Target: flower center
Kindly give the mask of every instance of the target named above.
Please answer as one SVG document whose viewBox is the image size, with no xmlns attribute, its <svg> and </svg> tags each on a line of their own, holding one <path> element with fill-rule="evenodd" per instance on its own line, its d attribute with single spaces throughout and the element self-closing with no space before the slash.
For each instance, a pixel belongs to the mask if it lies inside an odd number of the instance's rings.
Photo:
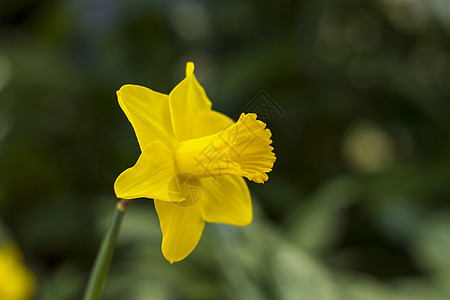
<svg viewBox="0 0 450 300">
<path fill-rule="evenodd" d="M 177 206 L 184 207 L 189 207 L 193 205 L 200 199 L 202 191 L 202 187 L 200 182 L 198 178 L 192 174 L 184 173 L 180 173 L 173 178 L 169 183 L 168 189 L 168 193 L 169 199 L 173 201 L 172 203 Z"/>
<path fill-rule="evenodd" d="M 266 124 L 256 119 L 256 114 L 251 113 L 249 114 L 242 114 L 237 122 L 221 132 L 205 137 L 183 141 L 180 145 L 175 156 L 175 163 L 178 169 L 179 173 L 191 174 L 197 177 L 212 177 L 224 175 L 237 175 L 245 177 L 257 183 L 264 183 L 268 178 L 267 173 L 271 171 L 276 158 L 273 152 L 270 130 L 265 128 Z"/>
</svg>

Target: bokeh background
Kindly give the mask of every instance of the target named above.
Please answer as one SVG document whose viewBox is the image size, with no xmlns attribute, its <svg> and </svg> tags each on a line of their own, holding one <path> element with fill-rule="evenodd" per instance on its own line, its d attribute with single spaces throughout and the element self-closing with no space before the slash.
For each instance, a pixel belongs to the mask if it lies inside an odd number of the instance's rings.
<svg viewBox="0 0 450 300">
<path fill-rule="evenodd" d="M 132 128 L 117 104 L 115 93 L 125 83 L 140 84 L 166 94 L 184 77 L 185 62 L 195 61 L 197 76 L 217 110 L 235 117 L 262 91 L 283 111 L 266 119 L 278 159 L 267 183 L 260 185 L 249 182 L 256 216 L 252 225 L 242 228 L 209 223 L 198 246 L 186 260 L 170 266 L 160 252 L 161 235 L 152 200 L 134 200 L 125 218 L 103 299 L 450 299 L 450 0 L 406 0 L 238 1 L 42 0 L 0 1 L 0 209 L 2 239 L 14 242 L 23 252 L 25 265 L 36 275 L 37 284 L 33 299 L 80 299 L 98 247 L 116 206 L 112 183 L 121 171 L 133 164 L 140 152 Z"/>
</svg>

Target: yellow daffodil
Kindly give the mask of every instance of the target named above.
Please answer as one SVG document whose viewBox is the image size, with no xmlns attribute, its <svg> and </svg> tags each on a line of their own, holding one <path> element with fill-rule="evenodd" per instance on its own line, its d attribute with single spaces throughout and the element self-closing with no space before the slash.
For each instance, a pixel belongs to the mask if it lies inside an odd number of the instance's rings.
<svg viewBox="0 0 450 300">
<path fill-rule="evenodd" d="M 155 207 L 158 214 L 163 235 L 162 251 L 166 259 L 172 263 L 184 259 L 196 246 L 201 236 L 206 221 L 244 226 L 252 221 L 252 208 L 249 190 L 243 177 L 261 184 L 269 178 L 266 173 L 271 172 L 275 158 L 271 144 L 271 133 L 264 123 L 256 119 L 256 114 L 242 114 L 237 122 L 222 114 L 211 109 L 212 104 L 194 74 L 194 63 L 188 63 L 186 67 L 186 77 L 167 95 L 136 85 L 125 85 L 117 92 L 119 104 L 134 128 L 141 150 L 141 154 L 135 165 L 121 173 L 114 184 L 117 197 L 122 199 L 149 198 L 154 199 Z"/>
<path fill-rule="evenodd" d="M 2 244 L 0 247 L 0 299 L 5 300 L 23 300 L 30 299 L 35 290 L 35 277 L 23 264 L 23 259 L 20 250 L 15 246 L 11 244 Z"/>
</svg>

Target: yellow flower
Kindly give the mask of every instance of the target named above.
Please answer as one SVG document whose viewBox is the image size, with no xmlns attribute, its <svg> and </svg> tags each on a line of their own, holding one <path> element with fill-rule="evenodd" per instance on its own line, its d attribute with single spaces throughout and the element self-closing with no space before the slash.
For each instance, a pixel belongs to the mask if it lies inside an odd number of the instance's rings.
<svg viewBox="0 0 450 300">
<path fill-rule="evenodd" d="M 252 208 L 249 190 L 243 177 L 261 184 L 269 178 L 266 173 L 271 172 L 275 158 L 271 144 L 271 133 L 264 123 L 256 119 L 256 114 L 242 114 L 236 123 L 228 117 L 211 109 L 212 104 L 194 74 L 194 63 L 186 63 L 186 77 L 167 95 L 136 85 L 125 85 L 117 92 L 119 104 L 134 128 L 141 150 L 141 154 L 136 164 L 119 175 L 115 183 L 115 190 L 117 197 L 122 199 L 153 198 L 163 234 L 162 251 L 166 259 L 172 263 L 184 259 L 196 246 L 201 236 L 206 221 L 244 226 L 252 221 Z"/>
<path fill-rule="evenodd" d="M 30 299 L 35 289 L 35 277 L 23 264 L 23 259 L 20 250 L 15 246 L 11 244 L 6 244 L 0 245 L 0 299 L 5 300 L 21 300 Z"/>
</svg>

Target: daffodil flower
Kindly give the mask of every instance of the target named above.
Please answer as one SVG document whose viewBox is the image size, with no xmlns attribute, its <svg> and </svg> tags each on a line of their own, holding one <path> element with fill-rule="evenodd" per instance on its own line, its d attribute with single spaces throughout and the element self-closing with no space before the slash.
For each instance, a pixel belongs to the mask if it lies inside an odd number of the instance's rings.
<svg viewBox="0 0 450 300">
<path fill-rule="evenodd" d="M 186 77 L 168 95 L 162 94 L 141 86 L 133 85 L 124 85 L 117 93 L 120 106 L 135 130 L 141 153 L 135 165 L 119 175 L 115 183 L 115 191 L 118 198 L 123 199 L 148 198 L 153 199 L 163 233 L 162 252 L 166 259 L 172 263 L 183 259 L 192 252 L 198 243 L 206 222 L 224 223 L 241 226 L 249 224 L 252 219 L 252 205 L 248 187 L 243 177 L 260 184 L 268 179 L 267 173 L 271 171 L 276 158 L 271 147 L 271 132 L 262 121 L 257 120 L 256 114 L 242 114 L 237 122 L 226 116 L 211 109 L 212 105 L 205 92 L 194 75 L 194 63 L 186 63 Z"/>
<path fill-rule="evenodd" d="M 0 245 L 0 299 L 5 300 L 24 300 L 31 299 L 35 289 L 36 281 L 34 274 L 29 270 L 26 267 L 23 263 L 23 259 L 21 251 L 14 245 L 10 243 Z"/>
</svg>

